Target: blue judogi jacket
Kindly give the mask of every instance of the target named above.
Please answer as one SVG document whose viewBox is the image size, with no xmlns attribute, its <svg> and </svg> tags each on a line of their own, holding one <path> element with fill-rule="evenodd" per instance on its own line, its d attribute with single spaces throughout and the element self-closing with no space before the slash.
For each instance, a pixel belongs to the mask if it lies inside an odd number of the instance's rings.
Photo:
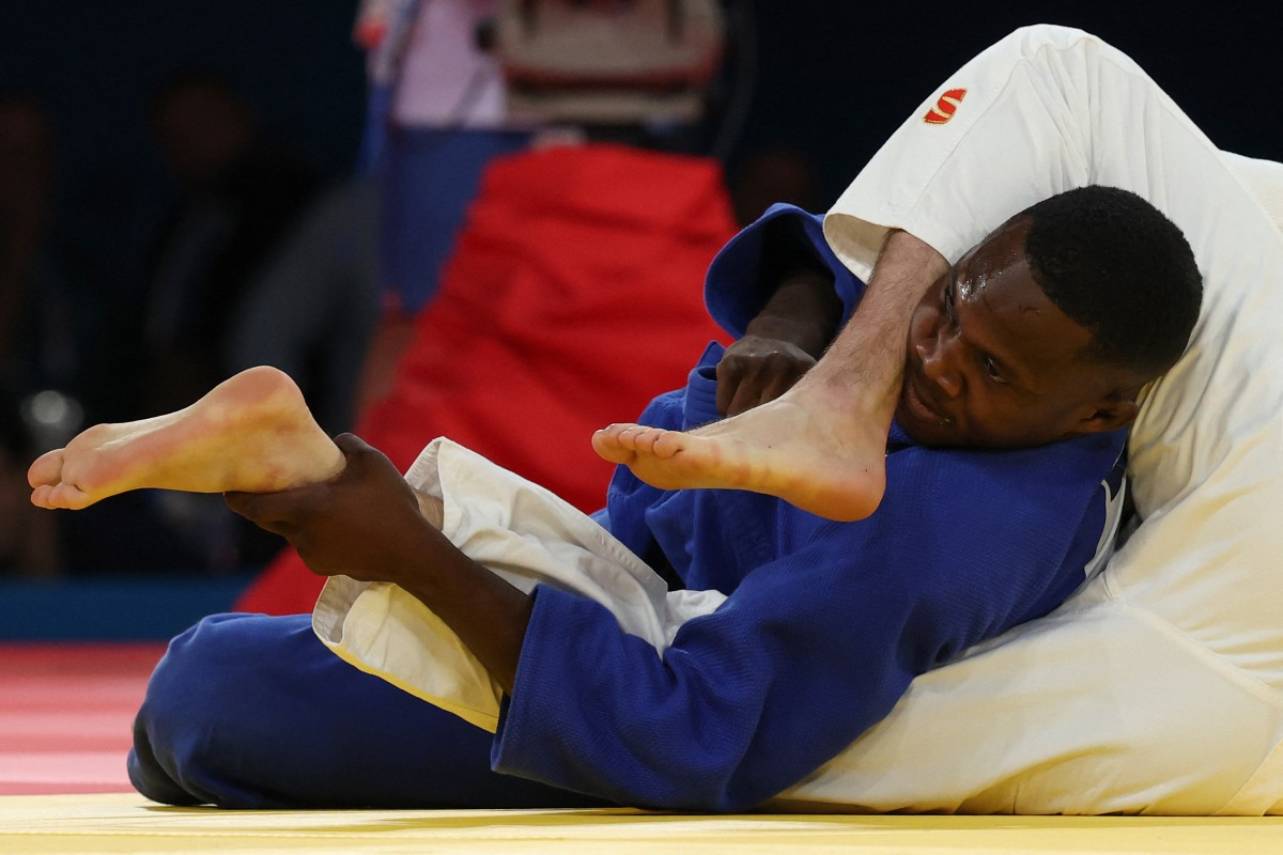
<svg viewBox="0 0 1283 855">
<path fill-rule="evenodd" d="M 1107 498 L 1121 486 L 1124 432 L 1091 435 L 1032 449 L 994 451 L 922 448 L 894 424 L 887 443 L 887 492 L 875 515 L 852 524 L 827 521 L 771 497 L 736 491 L 659 491 L 619 467 L 610 485 L 604 525 L 639 556 L 661 554 L 689 589 L 718 589 L 730 596 L 716 612 L 687 621 L 661 657 L 649 643 L 624 633 L 607 610 L 585 598 L 548 587 L 537 588 L 512 695 L 506 704 L 492 750 L 493 769 L 624 803 L 679 808 L 731 810 L 754 806 L 802 779 L 887 715 L 916 675 L 950 661 L 972 645 L 1054 609 L 1085 581 L 1085 570 L 1102 541 Z M 757 283 L 764 224 L 778 217 L 794 217 L 829 270 L 849 317 L 864 289 L 827 248 L 817 217 L 790 206 L 776 206 L 724 248 L 710 268 L 705 294 L 713 316 L 737 337 L 769 296 Z M 711 344 L 684 387 L 650 403 L 640 422 L 685 430 L 715 420 L 716 367 L 722 348 Z"/>
</svg>

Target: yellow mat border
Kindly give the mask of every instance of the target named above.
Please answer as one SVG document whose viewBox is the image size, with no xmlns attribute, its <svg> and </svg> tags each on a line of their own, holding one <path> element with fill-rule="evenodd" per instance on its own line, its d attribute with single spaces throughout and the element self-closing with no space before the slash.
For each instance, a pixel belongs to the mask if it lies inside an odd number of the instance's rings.
<svg viewBox="0 0 1283 855">
<path fill-rule="evenodd" d="M 0 797 L 0 852 L 10 855 L 135 852 L 156 853 L 217 852 L 411 853 L 549 853 L 625 855 L 647 852 L 688 852 L 706 855 L 773 853 L 903 853 L 907 855 L 973 855 L 977 853 L 1152 853 L 1156 855 L 1278 855 L 1283 852 L 1283 817 L 1259 818 L 1138 817 L 882 816 L 827 814 L 706 815 L 647 812 L 629 809 L 564 810 L 316 811 L 233 811 L 159 806 L 131 793 L 101 795 Z"/>
</svg>

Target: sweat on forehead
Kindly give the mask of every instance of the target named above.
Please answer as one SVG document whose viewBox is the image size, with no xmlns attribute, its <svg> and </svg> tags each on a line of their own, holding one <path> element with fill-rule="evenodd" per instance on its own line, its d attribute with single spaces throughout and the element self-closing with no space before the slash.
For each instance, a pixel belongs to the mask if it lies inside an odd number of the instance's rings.
<svg viewBox="0 0 1283 855">
<path fill-rule="evenodd" d="M 1038 376 L 1047 371 L 1059 370 L 1090 355 L 1093 333 L 1070 317 L 1044 293 L 1023 250 L 1028 224 L 1012 220 L 963 257 L 951 272 L 952 281 L 942 297 L 952 303 L 947 308 L 968 340 L 1008 368 L 1009 379 L 1029 389 L 1043 385 Z"/>
<path fill-rule="evenodd" d="M 959 278 L 958 286 L 961 296 L 970 298 L 972 290 L 983 289 L 991 278 L 1001 272 L 1026 263 L 1025 241 L 1029 222 L 1018 215 L 1002 225 L 964 255 L 957 265 L 959 269 L 965 268 L 968 276 Z"/>
</svg>

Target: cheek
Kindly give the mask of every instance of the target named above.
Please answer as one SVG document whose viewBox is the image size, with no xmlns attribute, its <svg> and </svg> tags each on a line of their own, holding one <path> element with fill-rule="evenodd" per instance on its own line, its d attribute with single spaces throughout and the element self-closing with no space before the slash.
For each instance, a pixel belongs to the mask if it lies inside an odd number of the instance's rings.
<svg viewBox="0 0 1283 855">
<path fill-rule="evenodd" d="M 940 313 L 938 309 L 924 301 L 915 310 L 910 320 L 909 329 L 909 342 L 911 346 L 916 343 L 931 341 L 936 336 L 940 320 Z"/>
</svg>

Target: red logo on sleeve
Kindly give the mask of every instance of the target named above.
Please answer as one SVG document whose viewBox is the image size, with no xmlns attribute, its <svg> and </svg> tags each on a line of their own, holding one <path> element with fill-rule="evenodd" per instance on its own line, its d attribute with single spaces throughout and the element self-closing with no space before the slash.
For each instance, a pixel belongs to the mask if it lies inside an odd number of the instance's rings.
<svg viewBox="0 0 1283 855">
<path fill-rule="evenodd" d="M 953 116 L 958 106 L 965 97 L 967 90 L 962 88 L 948 90 L 942 94 L 934 107 L 927 112 L 924 118 L 925 123 L 938 124 L 947 123 Z"/>
</svg>

